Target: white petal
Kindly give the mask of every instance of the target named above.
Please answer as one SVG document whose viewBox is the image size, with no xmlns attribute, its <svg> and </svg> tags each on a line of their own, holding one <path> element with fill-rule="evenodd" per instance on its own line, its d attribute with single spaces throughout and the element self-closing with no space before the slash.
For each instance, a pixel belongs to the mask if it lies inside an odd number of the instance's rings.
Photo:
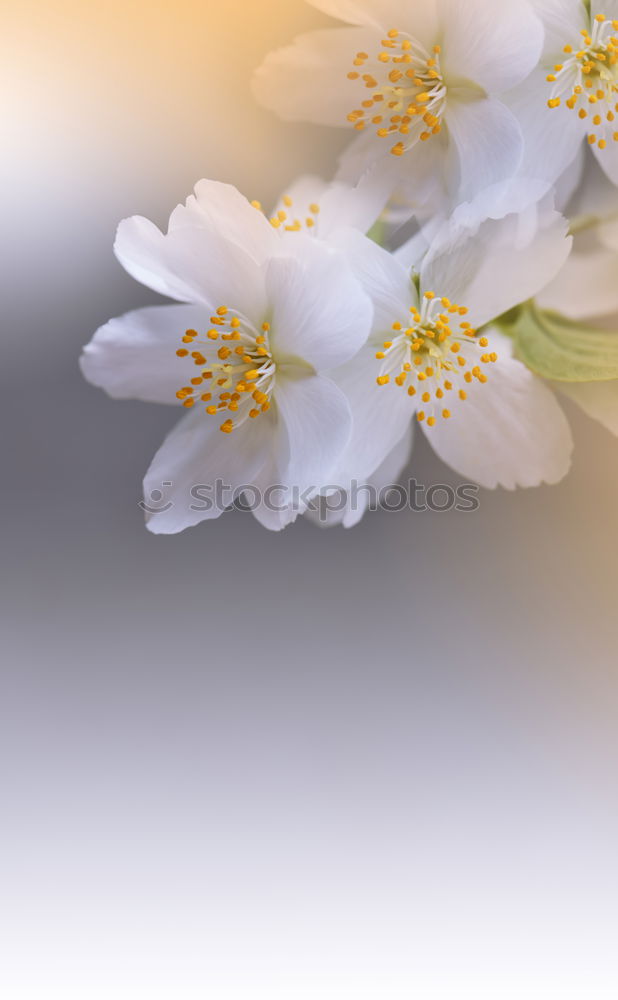
<svg viewBox="0 0 618 1000">
<path fill-rule="evenodd" d="M 598 228 L 598 238 L 603 245 L 615 252 L 618 251 L 618 218 L 614 218 L 600 224 Z"/>
<path fill-rule="evenodd" d="M 505 101 L 516 116 L 522 131 L 524 143 L 524 154 L 519 171 L 523 176 L 546 179 L 553 184 L 573 162 L 586 136 L 586 123 L 579 119 L 577 112 L 566 107 L 564 103 L 558 108 L 550 109 L 547 104 L 551 96 L 551 86 L 546 79 L 548 70 L 545 66 L 532 72 L 526 81 L 513 90 L 505 97 Z"/>
<path fill-rule="evenodd" d="M 253 76 L 253 91 L 258 101 L 287 121 L 303 121 L 353 129 L 346 117 L 358 107 L 365 96 L 362 81 L 347 79 L 347 73 L 354 69 L 353 62 L 359 50 L 372 54 L 380 49 L 381 32 L 367 28 L 334 28 L 307 33 L 296 38 L 293 44 L 270 53 Z"/>
<path fill-rule="evenodd" d="M 185 228 L 207 228 L 212 232 L 238 245 L 257 261 L 261 262 L 276 250 L 277 234 L 263 213 L 256 209 L 234 186 L 204 179 L 195 184 L 195 194 L 188 198 L 185 205 L 178 206 L 170 216 L 169 230 Z"/>
<path fill-rule="evenodd" d="M 203 329 L 208 325 L 209 313 L 203 306 L 173 305 L 169 306 L 155 306 L 137 310 L 111 320 L 99 329 L 84 350 L 80 362 L 83 374 L 91 383 L 104 389 L 112 398 L 134 398 L 149 402 L 178 404 L 176 393 L 194 372 L 188 370 L 186 362 L 176 356 L 176 351 L 181 344 L 181 338 L 187 329 Z"/>
<path fill-rule="evenodd" d="M 348 529 L 356 526 L 362 519 L 374 498 L 378 499 L 382 490 L 398 483 L 402 472 L 407 465 L 411 454 L 413 442 L 413 427 L 410 423 L 402 438 L 375 472 L 366 483 L 356 483 L 350 491 L 339 489 L 328 497 L 324 496 L 316 497 L 306 513 L 306 517 L 320 527 L 332 527 L 340 525 Z"/>
<path fill-rule="evenodd" d="M 618 5 L 617 0 L 592 0 L 591 6 L 592 10 L 592 15 L 602 14 L 611 19 L 618 19 Z"/>
<path fill-rule="evenodd" d="M 394 257 L 371 240 L 352 230 L 341 230 L 334 235 L 333 241 L 345 254 L 362 287 L 373 303 L 374 311 L 373 330 L 388 332 L 394 322 L 405 322 L 411 307 L 418 307 L 418 293 L 409 273 Z"/>
<path fill-rule="evenodd" d="M 513 87 L 525 79 L 537 64 L 542 52 L 544 36 L 542 24 L 529 5 L 521 0 L 501 0 L 489 3 L 485 0 L 439 0 L 439 8 L 444 26 L 442 61 L 447 81 L 453 78 L 458 81 L 472 80 L 489 94 L 496 94 Z"/>
<path fill-rule="evenodd" d="M 278 362 L 305 363 L 318 370 L 338 366 L 357 352 L 369 336 L 373 312 L 371 304 L 342 254 L 319 242 L 299 234 L 294 234 L 289 243 L 297 256 L 272 259 L 266 267 L 265 277 L 271 309 L 271 346 Z"/>
<path fill-rule="evenodd" d="M 583 146 L 583 170 L 580 184 L 570 201 L 565 212 L 570 219 L 574 219 L 579 216 L 585 217 L 587 221 L 608 219 L 608 217 L 618 215 L 618 189 L 609 179 L 600 165 L 589 144 Z"/>
<path fill-rule="evenodd" d="M 567 237 L 567 221 L 543 202 L 538 206 L 532 206 L 521 213 L 511 214 L 501 219 L 489 219 L 473 229 L 450 222 L 437 237 L 423 264 L 421 275 L 421 292 L 430 290 L 441 296 L 446 296 L 470 310 L 469 320 L 475 328 L 481 327 L 510 309 L 534 296 L 552 280 L 567 259 L 573 241 Z"/>
<path fill-rule="evenodd" d="M 521 161 L 523 153 L 523 142 L 520 127 L 515 117 L 503 103 L 494 99 L 482 98 L 470 100 L 449 99 L 445 118 L 451 142 L 447 164 L 449 189 L 458 201 L 468 200 L 487 187 L 514 175 Z"/>
<path fill-rule="evenodd" d="M 589 416 L 600 423 L 613 434 L 618 436 L 618 379 L 605 382 L 577 383 L 565 383 L 557 382 L 553 383 L 555 389 L 571 399 Z"/>
<path fill-rule="evenodd" d="M 401 200 L 407 207 L 406 220 L 413 215 L 425 218 L 449 205 L 451 200 L 446 188 L 445 173 L 445 164 L 449 146 L 446 130 L 424 143 L 419 142 L 402 157 L 391 156 L 392 139 L 378 137 L 373 130 L 366 130 L 355 137 L 339 158 L 340 165 L 337 174 L 337 179 L 354 186 L 370 172 L 375 171 L 379 173 L 384 183 L 394 194 L 403 196 Z"/>
<path fill-rule="evenodd" d="M 394 6 L 393 0 L 306 0 L 310 5 L 332 17 L 357 25 L 363 25 L 384 26 L 384 15 L 387 21 Z"/>
<path fill-rule="evenodd" d="M 219 234 L 204 228 L 178 228 L 164 235 L 147 220 L 135 217 L 124 221 L 119 226 L 114 249 L 124 268 L 137 280 L 162 294 L 185 301 L 205 304 L 212 309 L 224 305 L 244 313 L 248 318 L 261 317 L 266 308 L 266 302 L 263 275 L 257 263 L 237 245 L 225 239 Z"/>
<path fill-rule="evenodd" d="M 184 275 L 178 272 L 171 259 L 170 249 L 166 242 L 166 236 L 149 220 L 138 215 L 119 222 L 114 247 L 116 256 L 126 271 L 136 280 L 160 294 L 182 301 L 195 301 L 196 295 L 191 283 L 186 281 Z M 198 302 L 203 297 L 199 295 Z"/>
<path fill-rule="evenodd" d="M 567 216 L 572 217 L 568 209 L 574 197 L 581 186 L 584 177 L 586 158 L 586 147 L 582 143 L 574 160 L 560 176 L 556 182 L 555 189 L 555 200 L 556 208 Z"/>
<path fill-rule="evenodd" d="M 608 132 L 606 140 L 607 144 L 606 148 L 600 149 L 598 143 L 592 147 L 595 156 L 604 173 L 614 185 L 618 185 L 618 142 L 612 140 L 613 132 Z"/>
<path fill-rule="evenodd" d="M 297 219 L 304 224 L 309 217 L 314 223 L 312 234 L 323 240 L 328 240 L 329 236 L 338 229 L 350 227 L 365 233 L 369 231 L 381 214 L 392 191 L 392 182 L 384 170 L 374 169 L 365 174 L 356 185 L 335 181 L 327 183 L 320 178 L 308 175 L 299 178 L 286 192 L 286 201 L 281 200 L 275 210 L 284 210 L 293 221 Z M 320 210 L 316 215 L 312 213 L 310 205 L 317 205 Z"/>
<path fill-rule="evenodd" d="M 427 436 L 438 455 L 457 472 L 487 488 L 503 487 L 510 489 L 557 483 L 565 476 L 569 468 L 573 444 L 568 423 L 551 390 L 522 364 L 510 356 L 510 341 L 494 333 L 491 346 L 496 348 L 500 358 L 488 371 L 488 380 L 484 385 L 476 382 L 468 388 L 468 399 L 462 403 L 454 393 L 448 403 L 453 417 L 447 420 L 440 418 L 433 428 L 427 428 Z"/>
<path fill-rule="evenodd" d="M 565 44 L 574 44 L 577 40 L 580 31 L 589 27 L 589 22 L 587 17 L 583 0 L 532 0 L 532 4 L 536 12 L 542 19 L 545 31 L 545 53 L 549 63 L 555 63 L 562 52 Z"/>
<path fill-rule="evenodd" d="M 147 526 L 154 534 L 173 534 L 206 520 L 218 517 L 223 511 L 222 505 L 216 501 L 219 494 L 225 507 L 233 500 L 232 492 L 241 486 L 251 484 L 270 457 L 274 433 L 275 417 L 269 413 L 247 422 L 231 434 L 224 434 L 219 430 L 220 420 L 194 408 L 174 429 L 168 436 L 154 458 L 144 480 L 144 501 L 157 511 L 147 515 Z M 153 493 L 156 498 L 162 493 L 162 501 L 152 504 Z M 207 488 L 198 491 L 197 487 Z"/>
<path fill-rule="evenodd" d="M 272 462 L 266 464 L 254 480 L 253 484 L 261 497 L 261 502 L 253 491 L 248 491 L 245 495 L 244 504 L 251 504 L 251 511 L 261 525 L 271 531 L 280 531 L 296 521 L 299 515 L 304 512 L 304 507 L 298 507 L 288 501 L 290 494 L 290 490 L 280 482 L 276 464 Z"/>
<path fill-rule="evenodd" d="M 531 179 L 520 175 L 487 187 L 470 201 L 460 204 L 451 215 L 451 220 L 454 225 L 465 227 L 472 231 L 476 231 L 481 223 L 487 220 L 502 220 L 509 216 L 523 216 L 526 223 L 525 227 L 533 236 L 544 221 L 549 209 L 553 211 L 552 186 L 548 181 Z M 433 240 L 439 236 L 439 228 L 432 229 L 426 226 L 425 230 L 433 233 Z"/>
<path fill-rule="evenodd" d="M 306 376 L 294 377 L 291 373 L 287 375 L 278 374 L 275 392 L 276 407 L 279 419 L 277 433 L 277 470 L 280 482 L 303 491 L 309 490 L 316 492 L 328 481 L 350 439 L 352 421 L 349 404 L 343 392 L 330 380 L 321 376 Z"/>
<path fill-rule="evenodd" d="M 427 45 L 436 33 L 438 24 L 435 0 L 416 0 L 414 4 L 405 5 L 399 0 L 307 0 L 311 5 L 327 14 L 352 24 L 379 26 L 382 33 L 393 28 L 405 29 L 414 34 L 417 39 Z"/>
<path fill-rule="evenodd" d="M 378 386 L 376 380 L 379 373 L 379 363 L 374 356 L 379 342 L 374 339 L 350 362 L 333 373 L 333 377 L 349 401 L 353 418 L 352 436 L 344 455 L 331 483 L 345 489 L 354 480 L 365 482 L 385 460 L 393 448 L 393 443 L 401 440 L 413 417 L 415 405 L 405 388 L 392 384 Z"/>
<path fill-rule="evenodd" d="M 556 311 L 574 320 L 582 320 L 606 316 L 618 311 L 618 253 L 602 250 L 594 253 L 582 254 L 572 253 L 557 276 L 537 297 L 538 304 L 543 308 Z"/>
<path fill-rule="evenodd" d="M 609 19 L 614 20 L 618 20 L 618 5 L 617 0 L 592 0 L 591 7 L 593 17 L 600 13 Z"/>
</svg>

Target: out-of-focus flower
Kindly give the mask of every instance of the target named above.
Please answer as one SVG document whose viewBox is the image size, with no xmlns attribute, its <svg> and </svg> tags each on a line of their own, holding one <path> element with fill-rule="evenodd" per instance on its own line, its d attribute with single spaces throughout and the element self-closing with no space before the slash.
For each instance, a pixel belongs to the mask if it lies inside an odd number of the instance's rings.
<svg viewBox="0 0 618 1000">
<path fill-rule="evenodd" d="M 618 0 L 531 0 L 545 27 L 545 44 L 539 65 L 530 76 L 505 99 L 521 123 L 525 144 L 522 170 L 526 175 L 545 178 L 554 183 L 574 159 L 583 143 L 588 143 L 603 170 L 614 183 L 618 183 Z"/>
<path fill-rule="evenodd" d="M 565 208 L 574 236 L 572 252 L 554 279 L 536 297 L 535 302 L 523 305 L 504 327 L 513 337 L 517 354 L 561 395 L 570 398 L 585 412 L 618 436 L 618 190 L 608 180 L 589 151 L 575 169 L 578 184 L 566 184 L 571 193 Z"/>
<path fill-rule="evenodd" d="M 566 221 L 545 201 L 513 214 L 504 214 L 500 192 L 486 202 L 487 221 L 478 222 L 468 208 L 441 230 L 415 274 L 406 263 L 406 246 L 397 259 L 355 232 L 340 233 L 338 239 L 375 308 L 372 335 L 360 353 L 333 375 L 351 402 L 354 419 L 353 435 L 334 481 L 344 485 L 353 481 L 368 481 L 401 437 L 413 416 L 420 423 L 437 454 L 456 471 L 486 487 L 514 487 L 558 482 L 568 471 L 572 446 L 568 423 L 551 391 L 512 355 L 512 341 L 490 327 L 493 321 L 543 288 L 562 266 L 570 249 Z"/>
<path fill-rule="evenodd" d="M 499 97 L 522 81 L 538 62 L 542 46 L 542 26 L 526 0 L 422 0 L 404 3 L 393 0 L 310 0 L 316 7 L 347 22 L 352 26 L 311 32 L 297 38 L 293 45 L 270 54 L 256 74 L 254 89 L 259 100 L 286 119 L 346 127 L 358 136 L 344 157 L 342 178 L 355 181 L 377 160 L 391 176 L 393 188 L 403 175 L 413 184 L 420 203 L 448 199 L 455 203 L 516 172 L 522 153 L 522 139 L 518 123 Z"/>
<path fill-rule="evenodd" d="M 201 181 L 196 198 L 173 211 L 166 235 L 145 218 L 135 217 L 120 223 L 115 246 L 116 256 L 131 275 L 153 290 L 186 304 L 143 308 L 105 324 L 85 349 L 81 363 L 85 377 L 114 396 L 181 405 L 188 411 L 157 453 L 144 480 L 146 497 L 170 482 L 166 507 L 151 514 L 148 525 L 154 533 L 173 533 L 221 513 L 221 507 L 192 504 L 191 488 L 221 481 L 232 490 L 251 485 L 263 493 L 268 486 L 279 485 L 291 501 L 285 509 L 270 510 L 264 503 L 254 513 L 268 528 L 282 528 L 307 507 L 293 496 L 317 488 L 331 477 L 351 434 L 351 414 L 344 392 L 323 374 L 355 355 L 369 334 L 372 306 L 341 253 L 299 232 L 284 240 L 262 214 L 230 186 Z"/>
</svg>

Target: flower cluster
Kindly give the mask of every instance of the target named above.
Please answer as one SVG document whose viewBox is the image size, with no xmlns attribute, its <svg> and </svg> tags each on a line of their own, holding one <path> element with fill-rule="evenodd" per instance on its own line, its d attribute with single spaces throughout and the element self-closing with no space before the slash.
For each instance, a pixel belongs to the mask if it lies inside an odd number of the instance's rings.
<svg viewBox="0 0 618 1000">
<path fill-rule="evenodd" d="M 276 483 L 285 503 L 252 503 L 253 514 L 267 527 L 278 531 L 336 491 L 345 498 L 358 483 L 392 483 L 409 461 L 416 427 L 448 466 L 485 488 L 512 488 L 558 483 L 569 470 L 573 441 L 560 398 L 566 397 L 618 434 L 618 304 L 618 0 L 308 0 L 315 8 L 346 23 L 300 36 L 288 47 L 270 54 L 255 74 L 255 96 L 284 118 L 347 128 L 351 138 L 330 184 L 311 176 L 299 178 L 270 213 L 226 184 L 202 179 L 186 202 L 173 211 L 165 234 L 144 218 L 132 217 L 119 225 L 114 252 L 129 275 L 178 303 L 140 309 L 103 325 L 82 353 L 84 376 L 113 396 L 174 404 L 186 411 L 155 457 L 144 481 L 146 497 L 170 485 L 169 504 L 148 511 L 148 528 L 157 533 L 174 533 L 222 512 L 189 502 L 197 485 L 225 481 L 232 490 L 265 497 Z M 344 502 L 328 523 L 356 524 L 364 511 Z"/>
</svg>

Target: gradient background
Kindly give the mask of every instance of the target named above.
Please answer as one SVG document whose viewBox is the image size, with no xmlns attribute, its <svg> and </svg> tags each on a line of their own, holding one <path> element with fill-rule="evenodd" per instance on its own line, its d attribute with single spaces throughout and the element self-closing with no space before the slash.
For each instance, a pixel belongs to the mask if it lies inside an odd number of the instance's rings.
<svg viewBox="0 0 618 1000">
<path fill-rule="evenodd" d="M 324 19 L 297 0 L 22 2 L 3 5 L 1 38 L 6 116 L 2 158 L 2 405 L 3 665 L 0 686 L 0 995 L 7 1000 L 192 1000 L 267 997 L 271 1000 L 429 1000 L 433 998 L 615 998 L 618 994 L 618 865 L 616 588 L 618 447 L 605 431 L 573 412 L 577 448 L 573 473 L 561 487 L 517 493 L 485 493 L 475 515 L 374 514 L 353 532 L 323 532 L 304 522 L 277 537 L 238 512 L 177 537 L 153 537 L 144 530 L 138 503 L 142 473 L 178 413 L 168 408 L 112 401 L 82 381 L 76 364 L 80 347 L 107 317 L 158 299 L 126 276 L 110 253 L 115 227 L 121 217 L 141 212 L 161 224 L 201 175 L 227 180 L 267 203 L 300 171 L 330 173 L 344 134 L 282 123 L 253 105 L 249 74 L 267 50 Z M 423 483 L 455 481 L 421 443 L 413 470 Z"/>
</svg>

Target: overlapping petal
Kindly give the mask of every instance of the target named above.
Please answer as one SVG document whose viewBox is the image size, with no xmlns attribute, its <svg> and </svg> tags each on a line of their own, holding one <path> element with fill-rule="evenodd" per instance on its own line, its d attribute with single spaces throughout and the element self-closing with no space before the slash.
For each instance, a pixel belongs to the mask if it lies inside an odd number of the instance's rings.
<svg viewBox="0 0 618 1000">
<path fill-rule="evenodd" d="M 307 364 L 318 370 L 335 367 L 345 362 L 359 350 L 368 337 L 372 319 L 372 305 L 341 253 L 299 233 L 287 245 L 295 250 L 295 256 L 273 258 L 265 268 L 265 281 L 270 304 L 271 342 L 280 363 Z"/>
<path fill-rule="evenodd" d="M 91 383 L 103 389 L 114 398 L 134 398 L 149 402 L 177 404 L 176 393 L 185 379 L 175 352 L 186 329 L 204 329 L 209 321 L 209 311 L 203 306 L 173 305 L 148 307 L 136 310 L 110 321 L 99 329 L 84 350 L 80 362 L 83 374 Z"/>
<path fill-rule="evenodd" d="M 508 489 L 558 483 L 567 473 L 570 465 L 573 443 L 568 422 L 552 391 L 522 364 L 510 356 L 510 341 L 495 333 L 491 339 L 491 345 L 499 353 L 499 363 L 492 367 L 491 375 L 485 384 L 476 383 L 469 388 L 465 403 L 456 397 L 449 403 L 452 413 L 452 419 L 439 421 L 426 433 L 432 446 L 442 460 L 460 474 L 487 488 L 503 487 Z"/>
<path fill-rule="evenodd" d="M 545 203 L 520 213 L 510 214 L 501 219 L 489 219 L 473 227 L 461 225 L 456 222 L 448 223 L 437 237 L 423 263 L 421 274 L 421 291 L 432 290 L 468 308 L 471 322 L 477 328 L 485 325 L 513 307 L 526 301 L 547 285 L 567 259 L 571 246 L 566 220 Z"/>
<path fill-rule="evenodd" d="M 537 64 L 542 52 L 544 35 L 542 23 L 526 0 L 499 0 L 499 4 L 487 0 L 439 0 L 438 5 L 443 32 L 444 65 L 448 78 L 463 82 L 472 81 L 489 94 L 499 93 L 512 88 L 525 79 Z"/>
<path fill-rule="evenodd" d="M 311 32 L 298 36 L 293 44 L 270 53 L 256 73 L 253 80 L 253 91 L 258 101 L 287 121 L 300 121 L 349 128 L 347 117 L 359 104 L 359 85 L 347 77 L 356 54 L 363 50 L 375 51 L 380 42 L 380 33 L 368 28 L 348 28 L 342 27 Z"/>
<path fill-rule="evenodd" d="M 165 235 L 146 219 L 135 217 L 120 222 L 114 248 L 117 257 L 127 272 L 143 284 L 164 295 L 183 301 L 203 304 L 212 309 L 222 305 L 230 305 L 250 318 L 261 316 L 267 308 L 263 274 L 257 262 L 238 245 L 225 239 L 219 232 L 202 227 L 174 229 Z"/>
<path fill-rule="evenodd" d="M 167 437 L 153 459 L 144 481 L 144 496 L 147 504 L 151 496 L 163 494 L 164 502 L 147 515 L 147 526 L 154 534 L 174 534 L 203 521 L 217 518 L 223 511 L 220 501 L 230 505 L 233 498 L 233 491 L 251 483 L 269 460 L 275 415 L 267 414 L 254 421 L 249 421 L 233 434 L 234 441 L 219 431 L 219 424 L 196 408 L 183 418 Z"/>
</svg>

